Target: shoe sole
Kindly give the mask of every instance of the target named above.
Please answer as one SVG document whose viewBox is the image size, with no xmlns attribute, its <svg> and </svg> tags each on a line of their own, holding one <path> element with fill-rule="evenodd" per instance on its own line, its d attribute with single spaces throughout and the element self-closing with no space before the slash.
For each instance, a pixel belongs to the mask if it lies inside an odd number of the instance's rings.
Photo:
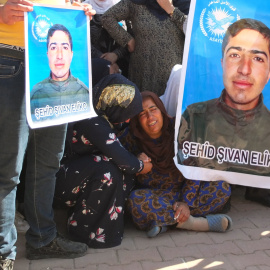
<svg viewBox="0 0 270 270">
<path fill-rule="evenodd" d="M 65 259 L 69 259 L 76 258 L 84 256 L 87 252 L 86 250 L 84 253 L 79 253 L 81 254 L 75 253 L 62 255 L 60 254 L 37 254 L 27 254 L 26 257 L 29 260 L 34 260 L 45 259 L 54 258 Z"/>
</svg>

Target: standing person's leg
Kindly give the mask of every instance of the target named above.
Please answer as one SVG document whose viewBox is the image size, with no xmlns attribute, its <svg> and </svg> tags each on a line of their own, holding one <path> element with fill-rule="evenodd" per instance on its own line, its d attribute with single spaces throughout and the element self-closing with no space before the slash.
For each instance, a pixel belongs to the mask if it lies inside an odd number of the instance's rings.
<svg viewBox="0 0 270 270">
<path fill-rule="evenodd" d="M 27 243 L 31 245 L 34 248 L 39 248 L 48 244 L 56 237 L 56 226 L 54 220 L 52 205 L 55 187 L 55 175 L 59 168 L 61 159 L 63 154 L 66 131 L 66 125 L 58 125 L 60 126 L 55 126 L 30 130 L 29 141 L 27 151 L 27 165 L 26 172 L 25 195 L 25 212 L 30 228 L 26 234 Z"/>
<path fill-rule="evenodd" d="M 52 206 L 55 188 L 55 175 L 59 168 L 61 158 L 63 154 L 66 131 L 66 125 L 55 126 L 31 130 L 30 131 L 29 141 L 27 151 L 27 164 L 25 190 L 25 214 L 30 227 L 26 234 L 26 255 L 28 259 L 61 258 L 73 258 L 83 256 L 87 250 L 87 245 L 81 243 L 77 243 L 64 238 L 57 234 L 56 227 L 53 217 L 53 210 Z"/>
<path fill-rule="evenodd" d="M 18 58 L 15 53 L 14 58 L 11 50 L 0 49 L 0 96 L 1 94 L 0 105 L 1 110 L 0 117 L 0 124 L 1 128 L 0 137 L 0 220 L 0 255 L 1 257 L 0 266 L 14 264 L 7 259 L 15 260 L 16 250 L 15 244 L 17 239 L 16 229 L 14 225 L 15 209 L 16 187 L 18 183 L 28 139 L 28 126 L 25 119 L 24 84 L 24 62 Z M 13 269 L 10 265 L 8 269 Z"/>
</svg>

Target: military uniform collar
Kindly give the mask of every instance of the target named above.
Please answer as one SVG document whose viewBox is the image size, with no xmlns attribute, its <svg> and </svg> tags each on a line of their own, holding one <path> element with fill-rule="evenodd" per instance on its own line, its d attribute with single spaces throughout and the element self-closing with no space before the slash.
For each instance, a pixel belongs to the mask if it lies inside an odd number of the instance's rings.
<svg viewBox="0 0 270 270">
<path fill-rule="evenodd" d="M 254 109 L 250 110 L 239 110 L 229 107 L 225 102 L 225 90 L 224 88 L 218 100 L 218 105 L 221 109 L 223 115 L 228 122 L 234 125 L 237 125 L 244 126 L 248 124 L 256 118 L 261 114 L 261 109 L 263 105 L 263 96 L 261 93 L 260 96 L 259 102 L 258 104 Z"/>
</svg>

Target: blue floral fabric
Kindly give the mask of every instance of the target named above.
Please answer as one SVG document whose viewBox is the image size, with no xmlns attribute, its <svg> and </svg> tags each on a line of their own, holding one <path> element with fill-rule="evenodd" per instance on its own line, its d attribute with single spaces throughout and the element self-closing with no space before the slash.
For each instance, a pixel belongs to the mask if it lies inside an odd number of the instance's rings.
<svg viewBox="0 0 270 270">
<path fill-rule="evenodd" d="M 127 208 L 130 213 L 135 224 L 140 230 L 148 230 L 155 226 L 166 226 L 175 224 L 173 206 L 176 201 L 186 202 L 189 207 L 192 216 L 206 216 L 204 215 L 220 212 L 230 197 L 231 193 L 230 185 L 224 181 L 209 181 L 187 180 L 181 175 L 176 176 L 168 172 L 168 174 L 162 174 L 153 168 L 149 173 L 143 175 L 141 174 L 137 176 L 137 189 L 132 191 L 128 199 Z M 136 154 L 140 152 L 139 146 L 136 143 L 136 138 L 130 133 L 128 127 L 119 137 L 120 141 L 127 149 Z"/>
</svg>

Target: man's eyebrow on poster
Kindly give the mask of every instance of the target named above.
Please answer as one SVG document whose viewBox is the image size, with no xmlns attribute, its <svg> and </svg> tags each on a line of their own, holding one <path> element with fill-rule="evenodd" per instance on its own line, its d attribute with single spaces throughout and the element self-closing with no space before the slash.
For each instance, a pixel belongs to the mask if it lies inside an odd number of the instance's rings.
<svg viewBox="0 0 270 270">
<path fill-rule="evenodd" d="M 262 54 L 265 55 L 265 56 L 268 60 L 268 56 L 266 52 L 257 50 L 253 49 L 255 50 L 251 50 L 247 51 L 251 54 L 255 54 L 254 55 L 258 54 Z M 228 48 L 226 52 L 226 53 L 233 49 L 234 49 L 240 52 L 245 51 L 246 50 L 240 47 L 236 47 L 232 46 L 233 47 Z"/>
</svg>

